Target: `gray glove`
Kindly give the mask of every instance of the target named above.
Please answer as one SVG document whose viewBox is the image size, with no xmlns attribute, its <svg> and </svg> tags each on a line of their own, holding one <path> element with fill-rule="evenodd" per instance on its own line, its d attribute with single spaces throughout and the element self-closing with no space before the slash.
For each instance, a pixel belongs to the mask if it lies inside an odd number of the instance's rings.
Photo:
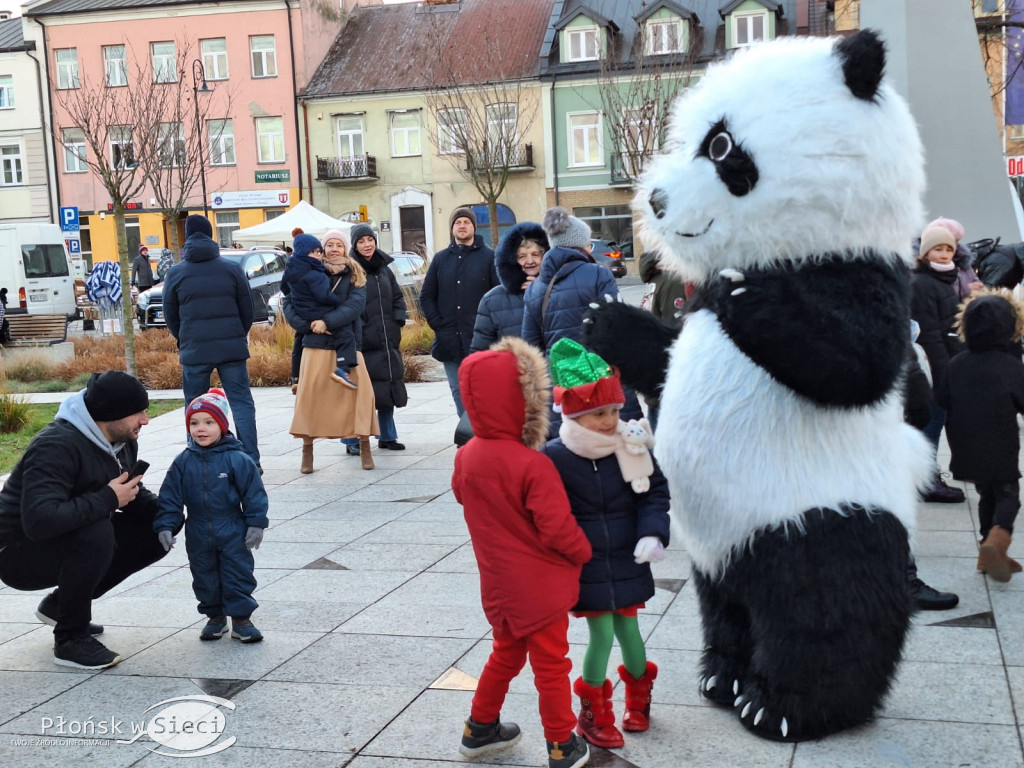
<svg viewBox="0 0 1024 768">
<path fill-rule="evenodd" d="M 262 541 L 264 533 L 264 529 L 257 527 L 251 526 L 246 530 L 245 541 L 245 545 L 250 549 L 258 549 Z"/>
<path fill-rule="evenodd" d="M 173 535 L 171 530 L 162 530 L 158 532 L 158 540 L 166 552 L 169 552 L 173 547 L 176 541 L 175 537 Z"/>
</svg>

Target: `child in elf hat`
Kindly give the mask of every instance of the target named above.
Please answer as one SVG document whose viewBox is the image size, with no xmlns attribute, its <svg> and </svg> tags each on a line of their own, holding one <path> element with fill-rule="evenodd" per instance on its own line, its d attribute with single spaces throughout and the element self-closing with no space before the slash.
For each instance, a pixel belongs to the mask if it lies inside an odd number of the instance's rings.
<svg viewBox="0 0 1024 768">
<path fill-rule="evenodd" d="M 655 593 L 650 563 L 662 559 L 669 540 L 669 494 L 666 480 L 644 446 L 638 456 L 636 443 L 628 451 L 621 434 L 619 412 L 625 400 L 618 374 L 601 358 L 574 341 L 562 338 L 551 349 L 549 360 L 554 388 L 555 408 L 563 414 L 559 437 L 547 443 L 544 452 L 553 460 L 564 482 L 573 513 L 593 547 L 593 558 L 582 568 L 579 600 L 574 608 L 574 616 L 587 618 L 590 637 L 581 675 L 573 685 L 581 701 L 577 731 L 593 744 L 608 748 L 623 747 L 623 735 L 616 727 L 611 701 L 613 684 L 606 677 L 613 639 L 619 642 L 624 664 L 617 669 L 626 686 L 623 728 L 628 731 L 646 731 L 649 726 L 651 691 L 658 669 L 648 661 L 636 614 Z M 637 476 L 646 473 L 646 483 Z"/>
<path fill-rule="evenodd" d="M 192 401 L 186 409 L 186 423 L 190 434 L 187 448 L 175 458 L 161 486 L 158 511 L 153 528 L 165 550 L 169 551 L 175 541 L 172 531 L 179 528 L 184 517 L 183 508 L 188 507 L 186 546 L 199 612 L 209 618 L 200 635 L 200 640 L 217 640 L 228 631 L 227 616 L 232 618 L 231 636 L 245 643 L 258 642 L 264 638 L 249 618 L 258 605 L 252 595 L 256 587 L 252 549 L 258 549 L 268 524 L 268 498 L 256 464 L 229 430 L 227 398 L 222 389 L 214 388 Z"/>
<path fill-rule="evenodd" d="M 548 375 L 542 353 L 517 337 L 504 337 L 488 350 L 469 355 L 460 366 L 459 381 L 462 402 L 476 433 L 456 454 L 451 488 L 462 506 L 479 568 L 483 607 L 493 633 L 493 649 L 481 673 L 459 751 L 473 760 L 513 746 L 522 738 L 518 725 L 500 722 L 499 715 L 510 683 L 529 657 L 539 695 L 539 709 L 548 751 L 548 768 L 579 768 L 589 761 L 589 747 L 573 731 L 577 721 L 572 706 L 568 639 L 569 611 L 578 598 L 580 567 L 592 556 L 589 542 L 574 519 L 560 477 L 549 459 L 540 452 L 548 432 Z"/>
</svg>

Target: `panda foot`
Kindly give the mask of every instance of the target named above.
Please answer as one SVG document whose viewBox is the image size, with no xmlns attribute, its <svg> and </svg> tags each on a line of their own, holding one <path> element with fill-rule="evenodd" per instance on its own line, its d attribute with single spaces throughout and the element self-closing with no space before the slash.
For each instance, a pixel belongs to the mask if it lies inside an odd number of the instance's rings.
<svg viewBox="0 0 1024 768">
<path fill-rule="evenodd" d="M 813 725 L 800 727 L 799 723 L 806 720 L 792 708 L 793 701 L 785 703 L 771 698 L 764 693 L 755 681 L 749 684 L 745 693 L 736 700 L 735 707 L 741 723 L 747 730 L 762 738 L 784 742 L 798 742 L 824 737 L 833 731 Z"/>
<path fill-rule="evenodd" d="M 743 686 L 739 676 L 731 673 L 724 665 L 712 665 L 706 662 L 704 666 L 705 672 L 709 672 L 712 666 L 716 666 L 720 671 L 716 674 L 704 674 L 700 679 L 699 692 L 702 697 L 719 706 L 732 707 L 737 697 L 741 694 Z"/>
</svg>

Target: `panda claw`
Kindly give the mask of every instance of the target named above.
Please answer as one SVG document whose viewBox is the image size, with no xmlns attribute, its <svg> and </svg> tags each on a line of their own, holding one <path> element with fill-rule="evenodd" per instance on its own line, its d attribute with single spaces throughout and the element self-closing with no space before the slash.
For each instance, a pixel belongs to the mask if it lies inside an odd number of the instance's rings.
<svg viewBox="0 0 1024 768">
<path fill-rule="evenodd" d="M 755 716 L 753 723 L 754 726 L 757 726 L 763 718 L 765 710 L 763 706 L 758 711 Z"/>
<path fill-rule="evenodd" d="M 615 303 L 619 300 L 618 299 L 610 294 L 604 294 L 604 298 L 606 303 Z"/>
<path fill-rule="evenodd" d="M 786 738 L 788 735 L 788 723 L 785 717 L 783 717 L 781 723 L 780 731 L 783 738 Z"/>
<path fill-rule="evenodd" d="M 705 691 L 709 692 L 715 688 L 717 684 L 717 675 L 714 675 L 706 679 Z"/>
<path fill-rule="evenodd" d="M 596 302 L 590 302 L 588 306 L 592 309 L 596 309 L 600 308 L 600 304 Z"/>
<path fill-rule="evenodd" d="M 743 702 L 745 698 L 741 695 L 735 698 L 733 706 L 736 708 L 740 706 Z"/>
<path fill-rule="evenodd" d="M 746 717 L 749 712 L 753 702 L 747 702 L 744 707 L 740 714 L 741 719 Z"/>
<path fill-rule="evenodd" d="M 738 680 L 734 679 L 732 689 L 734 696 L 739 694 L 739 684 Z"/>
<path fill-rule="evenodd" d="M 737 296 L 746 292 L 746 287 L 741 287 L 734 290 L 729 294 L 732 296 Z"/>
<path fill-rule="evenodd" d="M 745 275 L 736 269 L 728 268 L 722 270 L 719 272 L 720 276 L 728 279 L 733 282 L 740 282 L 745 280 Z"/>
</svg>

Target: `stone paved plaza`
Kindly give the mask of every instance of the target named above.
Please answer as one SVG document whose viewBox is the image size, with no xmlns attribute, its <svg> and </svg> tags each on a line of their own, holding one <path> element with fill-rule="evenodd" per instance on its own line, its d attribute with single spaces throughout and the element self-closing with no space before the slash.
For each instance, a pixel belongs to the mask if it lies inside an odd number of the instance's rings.
<svg viewBox="0 0 1024 768">
<path fill-rule="evenodd" d="M 299 474 L 300 443 L 288 435 L 293 399 L 287 388 L 255 390 L 271 525 L 256 556 L 259 609 L 252 617 L 267 639 L 249 647 L 228 639 L 204 644 L 182 542 L 166 557 L 94 604 L 94 620 L 107 626 L 102 640 L 125 657 L 121 664 L 100 674 L 59 667 L 52 662 L 52 633 L 32 615 L 41 596 L 0 587 L 0 766 L 68 768 L 172 765 L 449 768 L 465 764 L 456 750 L 475 680 L 489 652 L 488 627 L 481 609 L 475 563 L 462 513 L 450 490 L 455 414 L 445 382 L 410 385 L 410 406 L 396 413 L 405 452 L 375 452 L 376 470 L 367 471 L 336 442 L 317 441 L 314 475 Z M 655 569 L 659 590 L 640 617 L 650 658 L 660 666 L 649 733 L 628 735 L 621 751 L 593 750 L 592 765 L 648 768 L 713 767 L 800 768 L 898 766 L 984 766 L 995 768 L 1024 765 L 1018 711 L 1024 698 L 1024 578 L 998 585 L 975 572 L 974 493 L 964 505 L 920 505 L 917 551 L 921 575 L 934 586 L 959 592 L 962 603 L 952 612 L 918 614 L 894 690 L 875 724 L 818 742 L 789 745 L 762 741 L 745 733 L 733 715 L 698 698 L 696 669 L 701 645 L 700 623 L 686 555 L 676 547 Z M 219 707 L 221 733 L 208 749 L 237 740 L 223 751 L 194 757 L 208 741 L 179 744 L 189 760 L 155 754 L 177 751 L 161 743 L 154 723 L 195 704 L 166 702 L 169 698 L 217 695 L 235 705 Z M 515 680 L 502 717 L 519 723 L 525 734 L 518 746 L 485 762 L 505 766 L 545 766 L 546 758 L 531 677 Z M 181 409 L 155 419 L 142 431 L 140 455 L 152 464 L 145 483 L 155 490 L 184 440 Z M 90 721 L 99 738 L 99 723 L 121 722 L 122 740 L 134 743 L 82 739 Z M 585 621 L 573 620 L 569 634 L 577 675 L 587 638 Z M 616 683 L 616 710 L 621 719 L 623 685 Z"/>
</svg>

